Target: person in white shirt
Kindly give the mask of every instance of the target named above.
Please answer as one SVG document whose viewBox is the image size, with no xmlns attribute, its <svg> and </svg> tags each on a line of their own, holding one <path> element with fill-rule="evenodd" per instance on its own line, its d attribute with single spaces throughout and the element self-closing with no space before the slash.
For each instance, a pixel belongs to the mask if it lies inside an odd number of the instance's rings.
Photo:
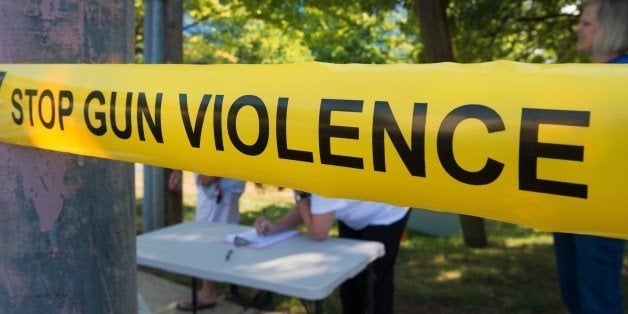
<svg viewBox="0 0 628 314">
<path fill-rule="evenodd" d="M 283 217 L 274 222 L 261 218 L 255 222 L 256 231 L 264 236 L 294 228 L 304 222 L 308 233 L 314 240 L 325 240 L 336 218 L 339 222 L 338 226 L 340 237 L 381 242 L 385 247 L 385 255 L 373 262 L 372 266 L 374 277 L 372 295 L 368 295 L 369 291 L 367 283 L 369 273 L 366 270 L 341 285 L 340 294 L 344 313 L 364 313 L 370 311 L 366 307 L 372 299 L 373 313 L 393 313 L 394 280 L 394 266 L 400 243 L 407 222 L 409 210 L 407 207 L 400 207 L 382 203 L 343 199 L 327 198 L 303 192 L 295 192 L 296 204 L 294 208 Z"/>
</svg>

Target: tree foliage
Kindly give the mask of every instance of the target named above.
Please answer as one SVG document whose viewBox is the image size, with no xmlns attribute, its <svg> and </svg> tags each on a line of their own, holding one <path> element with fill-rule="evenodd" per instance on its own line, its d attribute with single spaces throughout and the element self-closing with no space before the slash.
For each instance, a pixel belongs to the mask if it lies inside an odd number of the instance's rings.
<svg viewBox="0 0 628 314">
<path fill-rule="evenodd" d="M 361 1 L 345 0 L 189 0 L 184 2 L 186 15 L 184 21 L 184 61 L 188 63 L 281 63 L 313 60 L 338 63 L 378 63 L 425 62 L 418 23 L 412 7 L 413 0 L 365 0 Z M 487 0 L 468 0 L 452 1 L 442 0 L 446 7 L 456 62 L 481 62 L 503 59 L 527 62 L 571 62 L 583 58 L 575 53 L 575 37 L 572 31 L 577 21 L 577 9 L 581 0 L 517 0 L 509 1 Z M 136 18 L 140 32 L 142 18 Z M 141 45 L 137 45 L 137 53 L 141 53 Z M 142 5 L 138 5 L 138 10 L 141 14 Z"/>
<path fill-rule="evenodd" d="M 257 17 L 238 1 L 223 4 L 215 0 L 195 0 L 186 2 L 185 7 L 187 14 L 185 28 L 185 61 L 189 63 L 281 63 L 313 60 L 311 53 L 303 41 L 303 34 L 301 30 L 278 27 Z"/>
<path fill-rule="evenodd" d="M 406 61 L 414 47 L 403 31 L 398 26 L 407 19 L 398 11 L 393 10 L 373 12 L 367 12 L 361 7 L 359 2 L 349 2 L 339 5 L 334 2 L 314 2 L 310 4 L 305 1 L 243 1 L 233 0 L 222 4 L 215 0 L 194 0 L 185 4 L 193 27 L 187 27 L 191 62 L 275 63 L 314 60 L 339 63 L 355 62 L 366 63 L 385 63 Z"/>
<path fill-rule="evenodd" d="M 448 12 L 456 58 L 458 62 L 477 62 L 504 59 L 527 62 L 567 62 L 576 60 L 575 41 L 572 30 L 577 21 L 577 14 L 566 10 L 570 8 L 575 9 L 580 1 L 556 0 L 498 1 L 490 0 L 468 1 L 450 2 L 448 8 Z"/>
</svg>

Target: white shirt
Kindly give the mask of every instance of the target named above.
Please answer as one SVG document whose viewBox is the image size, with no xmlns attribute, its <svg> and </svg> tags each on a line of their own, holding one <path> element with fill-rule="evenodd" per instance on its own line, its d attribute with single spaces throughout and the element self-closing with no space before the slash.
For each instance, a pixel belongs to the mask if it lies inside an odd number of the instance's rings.
<svg viewBox="0 0 628 314">
<path fill-rule="evenodd" d="M 312 194 L 311 199 L 311 214 L 322 214 L 335 211 L 335 218 L 341 221 L 354 230 L 358 230 L 370 225 L 389 225 L 398 221 L 406 215 L 409 207 L 400 207 L 382 203 L 344 199 L 332 198 L 327 198 Z"/>
</svg>

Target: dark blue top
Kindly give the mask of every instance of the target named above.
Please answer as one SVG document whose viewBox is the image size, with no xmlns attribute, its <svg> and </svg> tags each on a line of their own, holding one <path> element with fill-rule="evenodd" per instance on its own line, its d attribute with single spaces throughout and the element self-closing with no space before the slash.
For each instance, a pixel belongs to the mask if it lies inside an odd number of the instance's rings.
<svg viewBox="0 0 628 314">
<path fill-rule="evenodd" d="M 628 63 L 628 55 L 624 54 L 617 57 L 608 61 L 607 63 Z"/>
</svg>

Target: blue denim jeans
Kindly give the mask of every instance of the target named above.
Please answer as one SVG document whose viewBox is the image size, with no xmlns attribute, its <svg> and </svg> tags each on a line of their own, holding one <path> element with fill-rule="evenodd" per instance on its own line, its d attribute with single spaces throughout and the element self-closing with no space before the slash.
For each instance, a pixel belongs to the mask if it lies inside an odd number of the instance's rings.
<svg viewBox="0 0 628 314">
<path fill-rule="evenodd" d="M 621 279 L 621 274 L 624 244 L 623 240 L 592 236 L 561 233 L 554 233 L 554 246 L 562 298 L 569 312 L 575 314 L 603 313 L 607 314 L 616 313 L 623 313 Z"/>
</svg>

